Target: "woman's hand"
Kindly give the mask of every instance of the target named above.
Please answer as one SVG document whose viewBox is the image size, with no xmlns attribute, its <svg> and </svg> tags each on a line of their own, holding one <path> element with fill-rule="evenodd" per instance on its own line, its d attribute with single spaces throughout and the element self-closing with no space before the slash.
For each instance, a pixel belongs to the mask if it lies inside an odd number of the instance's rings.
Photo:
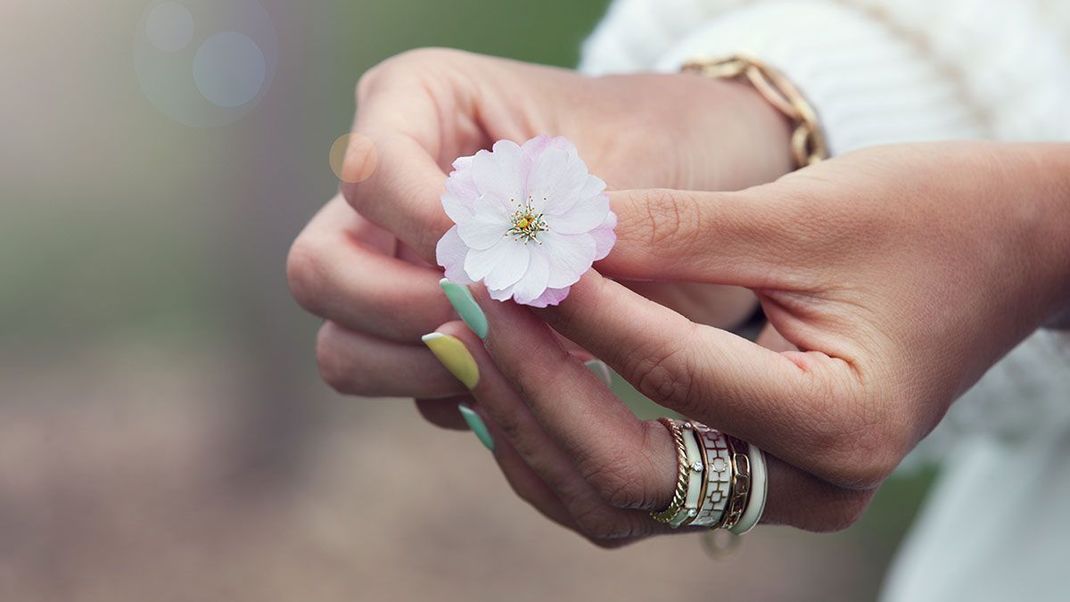
<svg viewBox="0 0 1070 602">
<path fill-rule="evenodd" d="M 635 510 L 664 508 L 672 491 L 675 463 L 672 445 L 660 424 L 639 422 L 559 346 L 539 317 L 559 333 L 594 353 L 650 398 L 689 417 L 758 445 L 772 457 L 766 520 L 820 530 L 843 527 L 857 518 L 872 492 L 944 414 L 950 404 L 1007 351 L 1065 305 L 1070 288 L 1070 146 L 951 143 L 880 148 L 845 156 L 788 176 L 775 183 L 736 193 L 636 191 L 611 194 L 619 220 L 617 245 L 604 264 L 622 274 L 743 285 L 755 291 L 788 350 L 773 351 L 719 329 L 697 324 L 593 272 L 588 273 L 560 306 L 536 311 L 490 300 L 477 286 L 472 288 L 490 323 L 485 347 L 453 323 L 441 329 L 463 340 L 483 374 L 473 392 L 504 446 L 496 455 L 521 495 L 560 522 L 597 539 L 642 536 L 659 530 Z"/>
<path fill-rule="evenodd" d="M 742 86 L 686 75 L 639 75 L 591 78 L 568 71 L 448 50 L 418 50 L 389 59 L 363 76 L 357 90 L 358 112 L 343 171 L 343 194 L 330 202 L 295 241 L 287 271 L 295 298 L 311 312 L 326 319 L 316 347 L 323 377 L 338 390 L 350 394 L 442 398 L 464 392 L 438 365 L 417 339 L 453 314 L 438 287 L 441 271 L 433 267 L 434 244 L 449 225 L 439 200 L 447 169 L 452 160 L 504 138 L 521 141 L 540 133 L 562 134 L 575 142 L 593 171 L 616 188 L 675 187 L 701 189 L 735 189 L 776 178 L 790 168 L 786 123 L 757 94 Z M 701 322 L 730 327 L 753 311 L 753 298 L 747 291 L 707 285 L 634 283 L 637 289 Z M 458 424 L 455 407 L 423 404 L 441 422 Z"/>
</svg>

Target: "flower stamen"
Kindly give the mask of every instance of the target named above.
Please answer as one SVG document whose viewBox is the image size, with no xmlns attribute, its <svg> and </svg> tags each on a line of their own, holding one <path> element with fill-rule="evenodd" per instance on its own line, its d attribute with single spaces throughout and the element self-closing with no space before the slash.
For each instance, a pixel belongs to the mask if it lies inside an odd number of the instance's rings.
<svg viewBox="0 0 1070 602">
<path fill-rule="evenodd" d="M 515 240 L 522 241 L 525 243 L 533 241 L 538 242 L 538 234 L 549 229 L 543 218 L 543 213 L 535 213 L 530 204 L 526 204 L 513 212 L 511 219 L 511 226 L 507 231 L 507 235 L 513 236 Z"/>
</svg>

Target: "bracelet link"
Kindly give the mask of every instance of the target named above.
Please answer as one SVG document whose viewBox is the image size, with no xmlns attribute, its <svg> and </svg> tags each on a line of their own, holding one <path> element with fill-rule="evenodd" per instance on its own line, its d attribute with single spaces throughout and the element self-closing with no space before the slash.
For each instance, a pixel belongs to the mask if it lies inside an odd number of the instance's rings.
<svg viewBox="0 0 1070 602">
<path fill-rule="evenodd" d="M 791 138 L 791 150 L 797 167 L 802 168 L 829 158 L 827 141 L 816 111 L 794 84 L 778 70 L 759 60 L 743 55 L 733 55 L 719 59 L 690 60 L 682 66 L 681 71 L 718 79 L 746 81 L 769 103 L 791 121 L 794 128 Z"/>
</svg>

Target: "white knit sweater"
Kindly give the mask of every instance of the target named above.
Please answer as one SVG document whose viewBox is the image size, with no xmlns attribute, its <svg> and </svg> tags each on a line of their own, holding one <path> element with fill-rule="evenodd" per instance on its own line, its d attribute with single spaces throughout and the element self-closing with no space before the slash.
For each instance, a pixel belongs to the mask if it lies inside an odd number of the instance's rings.
<svg viewBox="0 0 1070 602">
<path fill-rule="evenodd" d="M 616 0 L 585 46 L 580 69 L 592 75 L 650 70 L 675 71 L 685 59 L 746 52 L 780 68 L 818 108 L 834 154 L 876 144 L 946 139 L 1070 140 L 1070 0 Z M 1039 331 L 1013 351 L 952 407 L 946 419 L 919 448 L 914 458 L 943 460 L 943 476 L 888 580 L 885 600 L 1013 600 L 1028 592 L 1031 600 L 1070 599 L 1063 575 L 1070 552 L 1070 333 Z"/>
</svg>

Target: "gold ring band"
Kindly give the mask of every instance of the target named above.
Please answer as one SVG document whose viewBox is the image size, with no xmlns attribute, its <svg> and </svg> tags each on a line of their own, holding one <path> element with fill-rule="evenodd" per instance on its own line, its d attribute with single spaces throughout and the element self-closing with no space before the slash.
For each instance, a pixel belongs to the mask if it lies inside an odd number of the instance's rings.
<svg viewBox="0 0 1070 602">
<path fill-rule="evenodd" d="M 673 495 L 669 505 L 666 509 L 659 512 L 652 512 L 651 517 L 655 520 L 662 523 L 670 523 L 684 507 L 690 476 L 690 470 L 687 464 L 687 457 L 682 428 L 676 421 L 664 417 L 657 420 L 669 430 L 675 444 L 677 455 L 677 480 Z"/>
</svg>

